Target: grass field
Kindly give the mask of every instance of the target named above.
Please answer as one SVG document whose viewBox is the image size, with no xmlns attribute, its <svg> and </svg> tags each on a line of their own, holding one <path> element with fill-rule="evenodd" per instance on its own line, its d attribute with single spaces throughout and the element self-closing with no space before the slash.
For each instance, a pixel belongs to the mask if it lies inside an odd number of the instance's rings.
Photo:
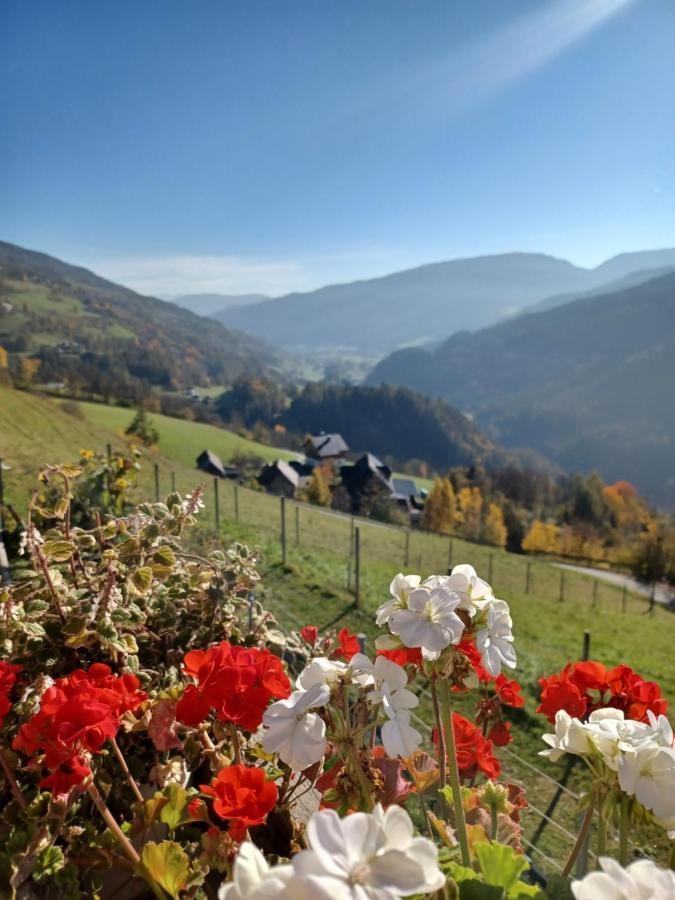
<svg viewBox="0 0 675 900">
<path fill-rule="evenodd" d="M 259 597 L 287 628 L 310 623 L 325 628 L 344 625 L 364 634 L 372 644 L 376 631 L 371 613 L 387 597 L 389 581 L 397 571 L 444 572 L 451 563 L 471 562 L 511 606 L 519 661 L 517 674 L 526 699 L 525 709 L 514 713 L 515 742 L 500 753 L 505 776 L 526 783 L 532 809 L 525 817 L 526 839 L 531 840 L 557 787 L 551 779 L 560 779 L 564 766 L 545 763 L 537 755 L 547 723 L 536 713 L 538 677 L 560 670 L 568 660 L 580 659 L 585 630 L 591 634 L 590 656 L 609 665 L 627 662 L 646 677 L 660 682 L 666 696 L 675 697 L 675 671 L 672 666 L 673 615 L 661 607 L 648 616 L 644 600 L 578 573 L 562 572 L 549 564 L 462 541 L 383 525 L 292 502 L 285 503 L 286 563 L 282 563 L 280 500 L 272 496 L 219 482 L 220 534 L 214 532 L 214 481 L 206 479 L 206 508 L 197 541 L 208 545 L 241 538 L 258 551 L 263 576 Z M 132 411 L 85 404 L 86 422 L 67 415 L 52 401 L 28 394 L 0 389 L 0 454 L 13 468 L 5 474 L 6 493 L 21 507 L 41 463 L 74 459 L 81 447 L 102 448 L 108 442 L 118 445 Z M 160 432 L 160 452 L 149 457 L 160 466 L 161 491 L 168 491 L 172 472 L 179 490 L 191 490 L 202 477 L 193 468 L 195 455 L 208 445 L 227 460 L 241 439 L 219 429 L 153 415 Z M 537 845 L 534 858 L 543 870 L 552 872 L 569 851 L 572 840 L 561 828 L 574 833 L 577 823 L 576 803 L 572 795 L 564 792 L 559 809 Z M 360 529 L 360 608 L 354 605 L 353 527 Z M 567 788 L 576 792 L 585 786 L 584 769 L 580 766 L 571 773 Z M 153 496 L 152 465 L 145 465 L 139 492 Z M 649 837 L 645 849 L 663 859 L 664 847 L 657 834 Z M 423 720 L 431 721 L 424 696 L 420 708 Z"/>
</svg>

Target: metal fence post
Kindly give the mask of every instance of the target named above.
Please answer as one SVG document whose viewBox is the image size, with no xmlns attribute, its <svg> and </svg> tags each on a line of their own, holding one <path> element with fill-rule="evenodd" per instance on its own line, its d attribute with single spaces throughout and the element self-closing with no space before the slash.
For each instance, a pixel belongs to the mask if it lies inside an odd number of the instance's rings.
<svg viewBox="0 0 675 900">
<path fill-rule="evenodd" d="M 214 486 L 214 508 L 215 526 L 218 533 L 220 533 L 220 511 L 219 488 L 219 479 L 215 476 L 213 480 Z"/>
<path fill-rule="evenodd" d="M 360 607 L 360 529 L 357 525 L 354 529 L 354 551 L 355 573 L 355 606 Z"/>
<path fill-rule="evenodd" d="M 155 496 L 155 501 L 159 503 L 160 497 L 160 491 L 159 470 L 159 466 L 156 462 L 154 465 L 154 474 Z"/>
<path fill-rule="evenodd" d="M 280 499 L 280 531 L 282 551 L 282 562 L 285 567 L 287 560 L 286 531 L 286 497 L 282 496 Z"/>
</svg>

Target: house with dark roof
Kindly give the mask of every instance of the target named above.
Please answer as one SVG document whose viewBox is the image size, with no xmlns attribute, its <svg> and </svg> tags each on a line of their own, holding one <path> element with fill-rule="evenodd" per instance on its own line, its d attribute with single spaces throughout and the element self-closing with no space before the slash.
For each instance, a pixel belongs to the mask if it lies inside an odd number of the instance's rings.
<svg viewBox="0 0 675 900">
<path fill-rule="evenodd" d="M 354 505 L 357 506 L 360 499 L 364 494 L 373 492 L 379 489 L 391 494 L 393 490 L 391 469 L 370 453 L 365 453 L 352 465 L 343 465 L 340 470 L 340 476 L 342 484 L 348 492 Z"/>
<path fill-rule="evenodd" d="M 206 449 L 196 458 L 197 468 L 206 473 L 215 477 L 234 479 L 240 478 L 241 474 L 241 470 L 235 466 L 224 465 L 218 456 L 210 450 Z"/>
<path fill-rule="evenodd" d="M 308 485 L 313 473 L 316 468 L 320 467 L 319 461 L 307 458 L 303 460 L 290 460 L 288 465 L 295 470 L 299 477 L 299 487 L 302 488 Z"/>
<path fill-rule="evenodd" d="M 293 466 L 283 460 L 279 459 L 274 462 L 265 466 L 258 477 L 258 482 L 268 493 L 289 498 L 293 498 L 300 485 L 300 476 Z"/>
<path fill-rule="evenodd" d="M 420 492 L 414 480 L 407 478 L 392 478 L 392 489 L 391 500 L 396 503 L 399 507 L 410 515 L 411 522 L 416 522 L 420 517 L 423 506 L 422 497 Z"/>
<path fill-rule="evenodd" d="M 310 458 L 322 461 L 344 458 L 350 449 L 340 434 L 336 433 L 327 434 L 323 431 L 316 435 L 308 435 L 304 444 L 305 453 Z"/>
</svg>

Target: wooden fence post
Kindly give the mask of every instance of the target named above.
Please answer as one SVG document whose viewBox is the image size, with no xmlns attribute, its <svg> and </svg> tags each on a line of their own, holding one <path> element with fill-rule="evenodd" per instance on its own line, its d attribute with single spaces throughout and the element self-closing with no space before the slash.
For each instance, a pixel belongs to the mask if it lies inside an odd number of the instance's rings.
<svg viewBox="0 0 675 900">
<path fill-rule="evenodd" d="M 529 560 L 526 565 L 526 576 L 525 593 L 529 595 L 531 591 L 531 576 L 532 564 Z"/>
<path fill-rule="evenodd" d="M 171 487 L 172 493 L 176 493 L 176 475 L 175 471 L 171 471 Z"/>
<path fill-rule="evenodd" d="M 560 581 L 559 602 L 563 602 L 565 598 L 565 573 L 563 569 L 560 574 Z"/>
<path fill-rule="evenodd" d="M 450 539 L 448 549 L 448 575 L 451 571 L 453 566 L 453 541 L 454 540 Z"/>
<path fill-rule="evenodd" d="M 406 571 L 409 566 L 410 552 L 410 531 L 408 528 L 405 533 L 405 544 L 404 563 L 404 567 Z"/>
<path fill-rule="evenodd" d="M 351 584 L 352 562 L 354 546 L 354 529 L 355 527 L 353 515 L 350 520 L 349 550 L 348 553 L 347 578 L 347 590 L 351 591 Z"/>
<path fill-rule="evenodd" d="M 214 477 L 213 481 L 214 487 L 214 514 L 216 531 L 220 534 L 220 511 L 219 488 L 219 481 L 218 477 Z"/>
<path fill-rule="evenodd" d="M 239 489 L 237 484 L 235 482 L 234 487 L 234 511 L 235 521 L 239 523 Z"/>
<path fill-rule="evenodd" d="M 155 495 L 155 501 L 159 503 L 160 497 L 160 489 L 159 470 L 159 466 L 156 462 L 154 465 L 154 473 Z"/>
<path fill-rule="evenodd" d="M 300 507 L 296 503 L 295 508 L 295 542 L 296 546 L 300 547 L 300 518 L 299 511 Z"/>
<path fill-rule="evenodd" d="M 599 583 L 598 579 L 594 579 L 593 586 L 592 606 L 594 609 L 597 605 L 598 597 L 598 587 Z"/>
<path fill-rule="evenodd" d="M 578 855 L 576 863 L 575 872 L 577 878 L 581 878 L 586 874 L 588 866 L 588 855 L 590 831 L 583 842 Z M 582 650 L 582 661 L 588 661 L 590 654 L 590 643 L 591 635 L 589 631 L 584 631 Z M 579 827 L 580 829 L 584 819 L 584 813 L 579 816 Z"/>
<path fill-rule="evenodd" d="M 285 567 L 287 560 L 286 531 L 286 497 L 282 496 L 280 499 L 280 528 L 282 552 L 282 562 Z"/>
<path fill-rule="evenodd" d="M 488 563 L 488 583 L 492 585 L 493 577 L 493 555 L 494 554 L 490 553 Z"/>
<path fill-rule="evenodd" d="M 358 609 L 360 605 L 360 555 L 360 529 L 357 525 L 354 530 L 354 551 L 355 573 L 355 605 Z"/>
<path fill-rule="evenodd" d="M 625 585 L 623 586 L 622 597 L 622 612 L 624 613 L 626 612 L 627 604 L 627 586 Z"/>
</svg>

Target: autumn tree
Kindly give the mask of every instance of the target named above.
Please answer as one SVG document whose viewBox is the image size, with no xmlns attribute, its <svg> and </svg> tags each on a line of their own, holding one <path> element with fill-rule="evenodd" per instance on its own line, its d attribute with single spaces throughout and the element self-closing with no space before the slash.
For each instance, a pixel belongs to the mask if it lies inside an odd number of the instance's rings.
<svg viewBox="0 0 675 900">
<path fill-rule="evenodd" d="M 320 467 L 316 467 L 313 471 L 307 486 L 301 494 L 302 498 L 313 505 L 324 506 L 328 506 L 331 504 L 332 496 L 330 485 L 326 472 Z"/>
<path fill-rule="evenodd" d="M 467 487 L 461 489 L 458 497 L 460 517 L 460 532 L 462 536 L 470 540 L 477 541 L 480 539 L 482 527 L 483 496 L 480 487 Z"/>
<path fill-rule="evenodd" d="M 559 527 L 552 523 L 546 523 L 536 519 L 522 542 L 522 549 L 529 553 L 556 553 L 559 548 L 559 535 L 560 531 Z"/>
<path fill-rule="evenodd" d="M 483 541 L 490 545 L 504 548 L 507 542 L 508 533 L 501 507 L 492 501 L 489 505 L 488 510 L 483 527 Z"/>
<path fill-rule="evenodd" d="M 444 534 L 450 534 L 455 521 L 457 508 L 454 490 L 450 481 L 446 478 L 437 478 L 425 502 L 421 525 L 424 529 Z"/>
</svg>

